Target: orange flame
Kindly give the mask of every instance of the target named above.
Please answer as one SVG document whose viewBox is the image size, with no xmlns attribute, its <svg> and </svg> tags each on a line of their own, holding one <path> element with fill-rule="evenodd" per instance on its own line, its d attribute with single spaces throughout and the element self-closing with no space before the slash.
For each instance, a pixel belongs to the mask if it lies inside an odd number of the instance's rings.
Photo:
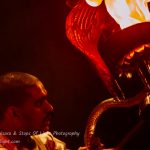
<svg viewBox="0 0 150 150">
<path fill-rule="evenodd" d="M 122 29 L 127 27 L 138 23 L 150 21 L 150 12 L 148 8 L 148 2 L 150 2 L 150 0 L 105 0 L 105 2 L 107 10 L 109 13 L 115 20 L 118 23 Z"/>
</svg>

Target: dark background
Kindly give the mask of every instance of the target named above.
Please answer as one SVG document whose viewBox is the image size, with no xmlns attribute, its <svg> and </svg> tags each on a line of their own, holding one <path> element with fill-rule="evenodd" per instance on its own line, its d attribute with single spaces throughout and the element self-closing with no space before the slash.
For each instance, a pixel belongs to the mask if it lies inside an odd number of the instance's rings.
<svg viewBox="0 0 150 150">
<path fill-rule="evenodd" d="M 94 106 L 104 99 L 109 97 L 109 95 L 98 76 L 92 65 L 85 56 L 78 51 L 68 40 L 65 34 L 65 19 L 70 10 L 71 9 L 65 5 L 65 0 L 52 0 L 54 1 L 46 0 L 41 1 L 29 0 L 6 0 L 0 2 L 0 74 L 12 71 L 21 71 L 30 73 L 40 78 L 44 83 L 49 93 L 49 98 L 55 109 L 54 130 L 59 132 L 80 132 L 80 137 L 72 136 L 56 136 L 60 139 L 66 142 L 68 148 L 75 149 L 83 144 L 83 136 L 87 119 Z"/>
</svg>

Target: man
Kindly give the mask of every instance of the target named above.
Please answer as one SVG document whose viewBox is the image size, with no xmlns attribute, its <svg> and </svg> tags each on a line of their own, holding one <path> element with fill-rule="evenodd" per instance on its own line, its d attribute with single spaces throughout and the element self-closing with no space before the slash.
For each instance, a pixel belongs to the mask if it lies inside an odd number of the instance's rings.
<svg viewBox="0 0 150 150">
<path fill-rule="evenodd" d="M 32 75 L 26 73 L 16 72 L 12 72 L 0 76 L 0 150 L 67 150 L 65 143 L 57 139 L 49 132 L 51 124 L 51 120 L 53 112 L 53 107 L 48 101 L 47 96 L 48 98 L 47 92 L 42 83 L 39 79 Z M 79 147 L 79 150 L 89 150 L 88 147 Z"/>
<path fill-rule="evenodd" d="M 11 72 L 0 76 L 0 150 L 56 150 L 54 149 L 62 150 L 66 149 L 65 144 L 59 140 L 52 136 L 53 135 L 49 132 L 51 124 L 51 119 L 53 111 L 53 107 L 48 101 L 47 96 L 47 92 L 40 80 L 34 76 L 26 73 L 16 72 Z"/>
</svg>

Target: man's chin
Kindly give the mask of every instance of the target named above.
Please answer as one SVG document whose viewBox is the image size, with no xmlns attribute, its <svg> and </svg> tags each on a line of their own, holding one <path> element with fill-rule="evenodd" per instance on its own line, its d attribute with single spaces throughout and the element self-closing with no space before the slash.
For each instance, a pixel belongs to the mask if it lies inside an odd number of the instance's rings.
<svg viewBox="0 0 150 150">
<path fill-rule="evenodd" d="M 43 129 L 44 132 L 50 131 L 50 127 L 49 126 L 45 126 Z"/>
<path fill-rule="evenodd" d="M 46 121 L 43 125 L 43 129 L 42 127 L 43 131 L 46 131 L 44 132 L 49 131 L 50 131 L 50 125 L 51 125 L 50 121 Z"/>
<path fill-rule="evenodd" d="M 46 132 L 51 130 L 49 125 L 46 125 L 42 127 L 41 130 L 42 132 Z"/>
</svg>

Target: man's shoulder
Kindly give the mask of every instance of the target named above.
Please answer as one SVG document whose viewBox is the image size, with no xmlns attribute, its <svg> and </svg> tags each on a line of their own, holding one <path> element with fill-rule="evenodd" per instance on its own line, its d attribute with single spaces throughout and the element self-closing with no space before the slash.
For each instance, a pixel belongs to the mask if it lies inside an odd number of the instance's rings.
<svg viewBox="0 0 150 150">
<path fill-rule="evenodd" d="M 44 132 L 44 133 L 32 136 L 32 140 L 33 138 L 38 146 L 51 147 L 55 147 L 55 149 L 62 150 L 66 150 L 66 144 L 62 141 L 54 137 L 51 132 Z"/>
</svg>

